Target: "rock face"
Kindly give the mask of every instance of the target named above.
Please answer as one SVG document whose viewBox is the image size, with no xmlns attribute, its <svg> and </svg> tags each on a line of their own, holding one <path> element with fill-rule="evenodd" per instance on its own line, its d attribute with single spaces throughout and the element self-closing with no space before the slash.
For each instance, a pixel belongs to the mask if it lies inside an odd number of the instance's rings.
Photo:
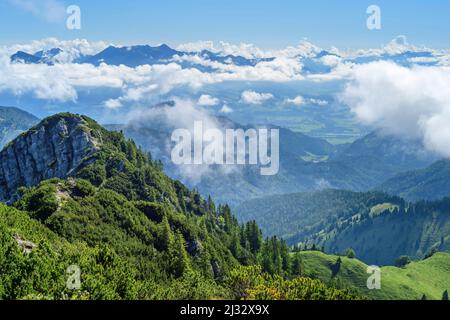
<svg viewBox="0 0 450 320">
<path fill-rule="evenodd" d="M 48 118 L 15 139 L 0 152 L 0 201 L 9 202 L 17 198 L 17 191 L 19 187 L 37 185 L 40 181 L 56 177 L 65 178 L 72 175 L 87 164 L 88 158 L 98 150 L 96 140 L 90 133 L 87 122 L 82 117 L 69 114 L 63 114 Z"/>
</svg>

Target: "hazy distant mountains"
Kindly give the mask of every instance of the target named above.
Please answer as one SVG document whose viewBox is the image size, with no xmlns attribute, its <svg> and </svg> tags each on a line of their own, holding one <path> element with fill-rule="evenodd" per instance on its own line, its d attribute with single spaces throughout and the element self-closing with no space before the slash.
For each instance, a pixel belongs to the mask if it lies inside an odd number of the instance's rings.
<svg viewBox="0 0 450 320">
<path fill-rule="evenodd" d="M 377 188 L 391 194 L 396 194 L 401 196 L 410 201 L 416 201 L 424 199 L 431 200 L 436 200 L 450 196 L 450 159 L 445 159 L 436 162 L 425 168 L 401 173 L 390 179 Z"/>
<path fill-rule="evenodd" d="M 326 251 L 330 253 L 343 253 L 350 247 L 355 250 L 358 258 L 368 263 L 379 265 L 393 264 L 400 255 L 407 255 L 420 259 L 434 250 L 439 251 L 450 251 L 450 198 L 430 203 L 422 203 L 410 204 L 400 198 L 377 192 L 358 193 L 340 190 L 326 190 L 317 192 L 289 194 L 250 200 L 244 203 L 236 209 L 237 215 L 244 221 L 256 219 L 266 236 L 276 235 L 285 238 L 289 244 L 306 243 L 310 247 L 314 244 L 318 247 L 324 246 Z"/>
<path fill-rule="evenodd" d="M 236 167 L 231 171 L 225 172 L 219 167 L 210 167 L 206 173 L 195 179 L 186 175 L 180 168 L 173 165 L 170 160 L 170 136 L 173 128 L 168 127 L 166 123 L 153 120 L 149 122 L 134 122 L 127 125 L 106 126 L 112 130 L 122 130 L 127 137 L 132 139 L 145 150 L 151 152 L 155 158 L 162 160 L 171 176 L 181 180 L 192 187 L 197 187 L 202 194 L 210 194 L 219 202 L 236 205 L 249 199 L 264 197 L 270 195 L 297 192 L 305 192 L 330 188 L 358 191 L 365 191 L 373 189 L 389 179 L 403 172 L 426 167 L 440 158 L 425 151 L 419 142 L 402 140 L 376 132 L 370 134 L 349 145 L 333 145 L 324 140 L 286 129 L 280 127 L 280 172 L 274 176 L 261 176 L 257 166 L 246 166 Z M 224 117 L 216 118 L 223 128 L 241 128 L 242 126 Z M 197 172 L 204 168 L 197 168 Z M 447 192 L 450 196 L 450 187 Z"/>
<path fill-rule="evenodd" d="M 402 139 L 377 131 L 369 134 L 357 140 L 335 156 L 333 160 L 349 164 L 354 170 L 365 173 L 373 186 L 381 183 L 399 173 L 426 167 L 441 158 L 438 155 L 425 149 L 420 141 L 406 139 Z"/>
<path fill-rule="evenodd" d="M 240 66 L 253 66 L 262 61 L 270 61 L 274 58 L 262 59 L 248 59 L 241 56 L 229 55 L 222 55 L 206 50 L 198 52 L 192 52 L 180 51 L 173 49 L 163 43 L 162 45 L 153 47 L 148 45 L 139 45 L 127 47 L 120 47 L 110 46 L 95 55 L 87 55 L 76 58 L 73 63 L 85 63 L 92 64 L 97 66 L 103 63 L 110 65 L 125 65 L 131 67 L 136 67 L 142 65 L 166 64 L 174 61 L 174 58 L 186 56 L 197 56 L 207 60 L 227 64 L 232 64 Z M 11 56 L 12 63 L 24 63 L 33 64 L 40 63 L 52 65 L 59 62 L 58 55 L 64 51 L 58 48 L 31 53 L 20 51 Z M 191 67 L 206 68 L 203 66 L 197 65 L 193 62 L 185 61 L 179 61 L 179 63 L 186 67 Z"/>
<path fill-rule="evenodd" d="M 209 72 L 215 68 L 199 63 L 189 57 L 198 57 L 206 61 L 239 66 L 254 66 L 261 62 L 274 60 L 276 57 L 258 58 L 248 58 L 241 56 L 218 53 L 207 50 L 201 50 L 196 52 L 176 50 L 165 44 L 157 46 L 139 45 L 119 47 L 115 46 L 110 46 L 93 55 L 82 55 L 74 59 L 72 63 L 89 63 L 97 66 L 103 63 L 110 65 L 125 65 L 131 67 L 136 67 L 142 65 L 166 64 L 174 61 L 184 67 L 193 67 Z M 337 60 L 359 64 L 382 60 L 394 62 L 404 66 L 419 65 L 435 65 L 440 57 L 431 51 L 421 50 L 416 51 L 410 50 L 399 52 L 366 53 L 350 57 L 341 56 L 337 53 L 316 48 L 309 53 L 298 53 L 295 57 L 303 64 L 303 72 L 313 74 L 322 74 L 330 72 L 334 64 L 330 61 Z M 64 52 L 59 47 L 32 53 L 19 51 L 11 56 L 11 61 L 15 63 L 27 63 L 32 64 L 41 63 L 50 65 L 61 62 L 58 55 Z"/>
<path fill-rule="evenodd" d="M 33 115 L 27 112 L 17 108 L 11 107 L 0 107 L 0 150 L 6 144 L 13 139 L 22 132 L 27 130 L 34 125 L 38 123 L 39 119 Z"/>
</svg>

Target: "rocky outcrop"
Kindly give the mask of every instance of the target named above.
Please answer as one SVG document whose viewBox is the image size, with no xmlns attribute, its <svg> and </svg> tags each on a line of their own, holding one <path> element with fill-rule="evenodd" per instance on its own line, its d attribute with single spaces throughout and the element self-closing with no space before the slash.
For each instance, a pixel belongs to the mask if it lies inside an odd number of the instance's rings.
<svg viewBox="0 0 450 320">
<path fill-rule="evenodd" d="M 30 254 L 37 245 L 34 243 L 33 242 L 24 240 L 22 237 L 16 234 L 14 237 L 14 239 L 20 248 L 26 253 Z"/>
<path fill-rule="evenodd" d="M 97 151 L 97 141 L 91 134 L 86 120 L 80 116 L 68 114 L 61 114 L 46 119 L 14 140 L 0 152 L 0 201 L 9 202 L 16 199 L 18 188 L 24 186 L 33 186 L 44 180 L 56 177 L 61 178 L 66 178 L 74 174 L 87 164 L 87 159 Z"/>
</svg>

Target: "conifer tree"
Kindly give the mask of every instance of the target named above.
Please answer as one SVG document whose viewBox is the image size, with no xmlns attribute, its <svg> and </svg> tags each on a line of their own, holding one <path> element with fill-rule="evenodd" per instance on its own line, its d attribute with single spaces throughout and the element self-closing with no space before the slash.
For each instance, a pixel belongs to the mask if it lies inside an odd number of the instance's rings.
<svg viewBox="0 0 450 320">
<path fill-rule="evenodd" d="M 169 248 L 170 262 L 172 271 L 175 277 L 181 277 L 184 273 L 190 269 L 190 261 L 189 256 L 186 249 L 186 243 L 181 233 L 177 232 L 174 237 L 173 244 Z"/>
</svg>

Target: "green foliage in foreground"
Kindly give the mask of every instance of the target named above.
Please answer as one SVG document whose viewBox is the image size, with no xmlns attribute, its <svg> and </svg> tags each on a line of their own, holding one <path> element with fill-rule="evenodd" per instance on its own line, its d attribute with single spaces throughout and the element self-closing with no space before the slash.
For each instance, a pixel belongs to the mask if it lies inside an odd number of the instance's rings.
<svg viewBox="0 0 450 320">
<path fill-rule="evenodd" d="M 321 280 L 325 283 L 340 288 L 348 288 L 360 295 L 375 299 L 419 300 L 424 296 L 430 300 L 440 300 L 444 292 L 450 288 L 450 254 L 446 253 L 436 253 L 427 259 L 410 263 L 404 267 L 400 268 L 391 266 L 381 267 L 381 290 L 367 290 L 367 280 L 370 274 L 366 273 L 368 266 L 359 260 L 331 255 L 327 255 L 321 252 L 313 251 L 305 251 L 298 253 L 302 259 L 305 276 Z M 333 269 L 338 259 L 341 260 L 339 271 L 334 274 Z"/>
<path fill-rule="evenodd" d="M 226 298 L 241 299 L 352 299 L 356 297 L 345 291 L 330 288 L 320 281 L 304 278 L 294 278 L 290 280 L 280 275 L 265 273 L 260 265 L 251 267 L 237 267 L 226 274 L 222 280 L 214 279 L 203 274 L 202 270 L 188 254 L 184 247 L 177 247 L 184 242 L 178 239 L 182 237 L 180 233 L 170 235 L 166 238 L 168 249 L 161 257 L 171 260 L 166 264 L 156 257 L 146 257 L 154 263 L 159 262 L 163 267 L 158 271 L 163 272 L 166 268 L 174 274 L 172 278 L 157 277 L 142 272 L 141 265 L 135 261 L 136 257 L 116 254 L 116 250 L 120 248 L 120 241 L 113 247 L 104 245 L 92 247 L 80 240 L 70 242 L 51 231 L 40 222 L 31 218 L 27 213 L 0 204 L 0 299 L 220 299 Z M 81 271 L 81 288 L 76 290 L 69 289 L 66 284 L 69 278 L 67 268 L 71 265 L 78 265 Z M 26 252 L 25 248 L 17 239 L 36 245 L 30 252 Z M 169 223 L 166 218 L 161 223 L 165 229 Z M 169 250 L 171 241 L 178 244 Z M 296 260 L 292 259 L 294 267 Z"/>
<path fill-rule="evenodd" d="M 322 281 L 303 277 L 297 277 L 290 280 L 277 275 L 272 275 L 262 272 L 261 266 L 254 266 L 250 267 L 241 267 L 231 272 L 227 280 L 227 285 L 231 292 L 233 298 L 237 299 L 260 300 L 347 300 L 362 299 L 356 295 L 352 294 L 347 290 L 341 290 L 326 286 Z"/>
</svg>

